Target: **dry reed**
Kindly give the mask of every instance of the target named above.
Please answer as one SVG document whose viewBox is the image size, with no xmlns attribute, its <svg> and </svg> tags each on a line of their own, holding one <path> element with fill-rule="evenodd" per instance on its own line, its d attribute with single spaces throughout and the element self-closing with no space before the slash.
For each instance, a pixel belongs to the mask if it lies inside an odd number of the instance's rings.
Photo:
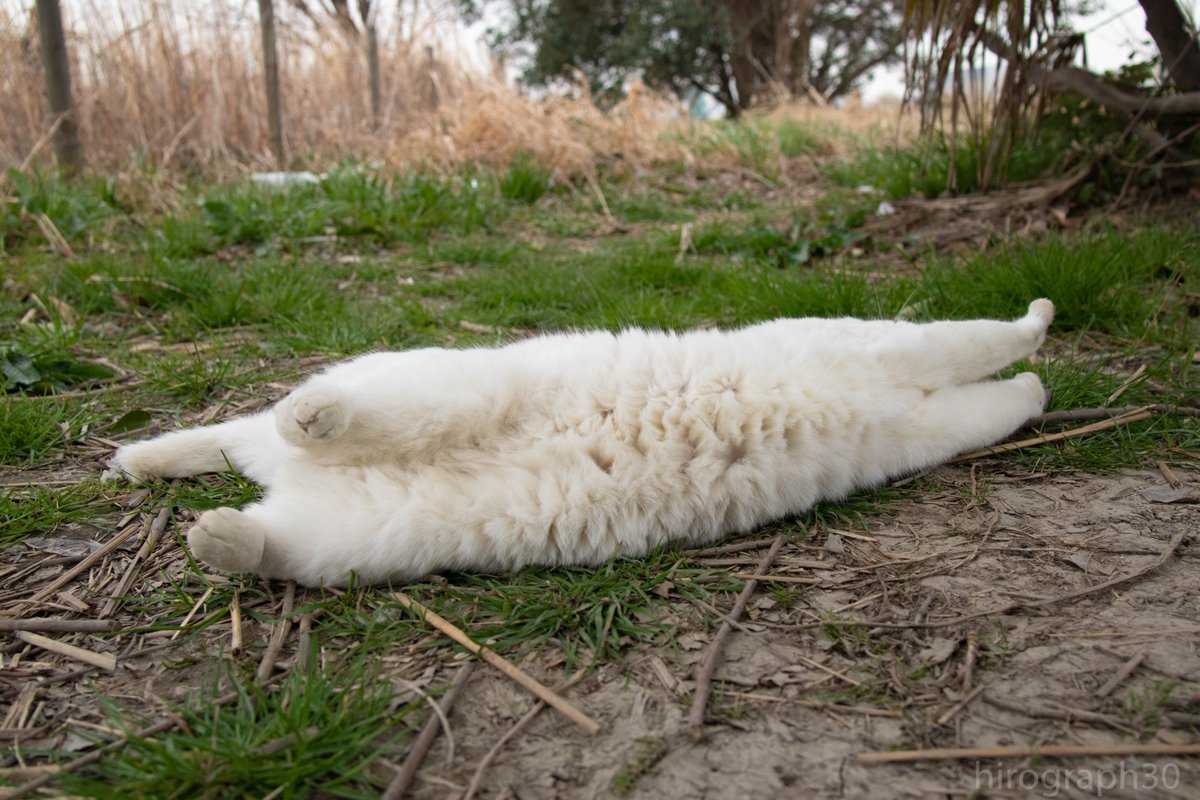
<svg viewBox="0 0 1200 800">
<path fill-rule="evenodd" d="M 401 21 L 382 26 L 378 37 L 383 92 L 376 124 L 370 105 L 364 41 L 330 25 L 322 27 L 279 2 L 278 31 L 284 130 L 290 168 L 323 169 L 347 157 L 396 168 L 453 169 L 469 162 L 501 167 L 520 152 L 567 177 L 594 173 L 597 168 L 638 169 L 665 162 L 718 169 L 739 162 L 734 145 L 695 139 L 678 103 L 637 86 L 617 107 L 602 112 L 581 88 L 536 99 L 513 89 L 495 67 L 477 66 L 452 40 L 453 25 L 412 4 Z M 252 4 L 199 4 L 177 0 L 93 1 L 64 7 L 79 127 L 89 169 L 107 174 L 144 166 L 166 175 L 201 175 L 214 179 L 275 167 L 269 148 L 257 20 Z M 22 19 L 0 12 L 0 162 L 21 165 L 53 125 L 42 88 L 41 61 L 33 13 Z M 846 122 L 846 113 L 820 109 L 804 115 Z M 45 147 L 35 161 L 46 164 L 51 156 Z"/>
</svg>

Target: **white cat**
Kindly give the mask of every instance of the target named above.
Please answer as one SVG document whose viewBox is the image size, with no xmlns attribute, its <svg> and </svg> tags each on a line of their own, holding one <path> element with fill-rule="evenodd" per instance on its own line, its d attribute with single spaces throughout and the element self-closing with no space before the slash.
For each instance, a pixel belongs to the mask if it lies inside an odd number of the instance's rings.
<svg viewBox="0 0 1200 800">
<path fill-rule="evenodd" d="M 1041 346 L 1055 309 L 1042 298 L 1020 320 L 915 323 L 848 319 L 781 319 L 733 331 L 585 333 L 542 336 L 494 349 L 430 349 L 370 354 L 339 364 L 309 379 L 267 412 L 121 447 L 112 460 L 113 471 L 139 479 L 186 476 L 233 467 L 266 486 L 265 498 L 243 509 L 221 508 L 203 513 L 187 536 L 194 554 L 217 569 L 258 573 L 310 585 L 407 580 L 442 570 L 514 570 L 530 564 L 595 565 L 618 555 L 640 556 L 665 543 L 702 544 L 779 518 L 1000 440 L 1043 409 L 1046 395 L 1037 376 L 1027 372 L 1005 381 L 983 379 Z"/>
</svg>

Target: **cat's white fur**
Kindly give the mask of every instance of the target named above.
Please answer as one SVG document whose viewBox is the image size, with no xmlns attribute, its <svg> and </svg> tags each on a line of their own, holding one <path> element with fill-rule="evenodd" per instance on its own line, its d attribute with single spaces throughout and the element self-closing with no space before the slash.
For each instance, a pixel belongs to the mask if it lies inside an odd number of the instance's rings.
<svg viewBox="0 0 1200 800">
<path fill-rule="evenodd" d="M 533 564 L 595 565 L 618 555 L 639 556 L 667 542 L 701 544 L 778 518 L 996 442 L 1042 411 L 1046 395 L 1037 376 L 1027 372 L 1007 380 L 984 379 L 1040 347 L 1053 316 L 1054 306 L 1043 298 L 1015 323 L 983 320 L 921 324 L 849 319 L 780 319 L 734 331 L 583 333 L 543 336 L 493 349 L 428 349 L 370 354 L 337 365 L 307 380 L 270 411 L 121 447 L 113 457 L 112 470 L 138 479 L 185 476 L 233 467 L 267 487 L 264 499 L 240 510 L 224 507 L 202 514 L 187 536 L 194 554 L 215 568 L 292 579 L 308 585 L 407 580 L 441 570 L 512 570 Z"/>
</svg>

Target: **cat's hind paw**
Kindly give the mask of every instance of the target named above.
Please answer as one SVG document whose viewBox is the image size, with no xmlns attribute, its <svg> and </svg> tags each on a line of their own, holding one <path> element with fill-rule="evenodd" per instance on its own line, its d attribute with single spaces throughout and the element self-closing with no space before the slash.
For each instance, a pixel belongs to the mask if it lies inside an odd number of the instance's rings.
<svg viewBox="0 0 1200 800">
<path fill-rule="evenodd" d="M 348 400 L 341 393 L 326 387 L 301 387 L 290 394 L 276 407 L 276 425 L 280 436 L 290 443 L 301 447 L 335 439 L 342 435 L 349 427 L 352 414 Z"/>
<path fill-rule="evenodd" d="M 1013 380 L 1024 385 L 1032 397 L 1035 408 L 1031 416 L 1042 413 L 1049 402 L 1050 396 L 1049 390 L 1045 388 L 1039 376 L 1032 372 L 1024 372 L 1014 376 Z"/>
<path fill-rule="evenodd" d="M 1055 315 L 1055 307 L 1052 301 L 1046 298 L 1040 298 L 1032 302 L 1028 309 L 1027 316 L 1036 319 L 1046 327 L 1049 327 L 1053 320 Z"/>
<path fill-rule="evenodd" d="M 205 512 L 188 532 L 188 545 L 195 557 L 216 569 L 227 572 L 253 572 L 258 570 L 261 564 L 266 541 L 266 528 L 243 512 L 232 508 L 223 507 Z"/>
<path fill-rule="evenodd" d="M 1041 298 L 1031 302 L 1026 315 L 1017 323 L 1025 330 L 1027 335 L 1033 337 L 1031 352 L 1036 351 L 1044 342 L 1049 327 L 1055 317 L 1055 306 L 1049 299 Z"/>
</svg>

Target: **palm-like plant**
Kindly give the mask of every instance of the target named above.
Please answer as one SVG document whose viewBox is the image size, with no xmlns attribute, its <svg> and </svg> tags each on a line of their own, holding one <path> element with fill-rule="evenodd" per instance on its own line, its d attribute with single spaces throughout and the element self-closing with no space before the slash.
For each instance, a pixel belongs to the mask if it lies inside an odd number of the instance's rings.
<svg viewBox="0 0 1200 800">
<path fill-rule="evenodd" d="M 1138 0 L 1147 14 L 1147 27 L 1159 50 L 1162 69 L 1160 83 L 1149 92 L 1118 86 L 1089 71 L 1071 66 L 1084 38 L 1063 24 L 1068 7 L 1062 0 L 907 0 L 905 11 L 909 100 L 918 103 L 924 128 L 946 128 L 953 142 L 965 128 L 979 151 L 977 183 L 983 188 L 1004 181 L 1007 157 L 1024 124 L 1038 116 L 1048 95 L 1072 92 L 1126 119 L 1128 132 L 1144 144 L 1144 161 L 1189 168 L 1184 150 L 1200 126 L 1200 51 L 1195 28 L 1176 0 Z M 984 86 L 988 65 L 996 65 L 990 86 Z M 950 190 L 956 179 L 952 169 Z"/>
</svg>

